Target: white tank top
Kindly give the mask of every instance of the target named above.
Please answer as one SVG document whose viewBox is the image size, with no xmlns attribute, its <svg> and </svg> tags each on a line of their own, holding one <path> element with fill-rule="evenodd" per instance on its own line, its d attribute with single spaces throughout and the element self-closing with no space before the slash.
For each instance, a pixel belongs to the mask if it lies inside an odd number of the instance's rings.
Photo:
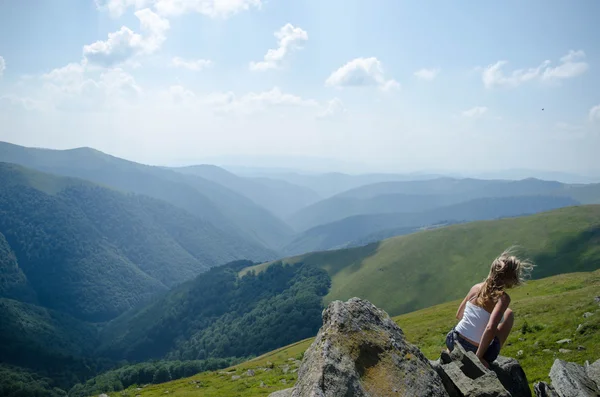
<svg viewBox="0 0 600 397">
<path fill-rule="evenodd" d="M 455 330 L 463 336 L 475 342 L 479 343 L 489 321 L 491 314 L 484 309 L 468 301 L 465 307 L 462 319 L 459 322 L 455 328 Z"/>
</svg>

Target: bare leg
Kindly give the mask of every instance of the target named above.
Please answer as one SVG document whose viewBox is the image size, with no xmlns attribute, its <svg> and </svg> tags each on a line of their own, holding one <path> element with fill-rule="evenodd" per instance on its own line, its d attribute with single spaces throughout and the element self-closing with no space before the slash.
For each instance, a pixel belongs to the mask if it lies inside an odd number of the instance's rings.
<svg viewBox="0 0 600 397">
<path fill-rule="evenodd" d="M 496 336 L 497 336 L 500 342 L 501 347 L 503 346 L 507 339 L 512 329 L 514 322 L 514 313 L 509 307 L 504 314 L 504 321 L 498 325 Z"/>
</svg>

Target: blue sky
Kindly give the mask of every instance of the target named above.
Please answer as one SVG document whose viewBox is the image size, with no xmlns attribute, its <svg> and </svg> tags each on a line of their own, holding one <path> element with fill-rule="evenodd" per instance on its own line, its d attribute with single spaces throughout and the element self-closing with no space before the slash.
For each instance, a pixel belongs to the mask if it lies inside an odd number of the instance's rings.
<svg viewBox="0 0 600 397">
<path fill-rule="evenodd" d="M 476 171 L 524 168 L 600 174 L 600 106 L 600 52 L 599 2 L 592 0 L 573 2 L 558 1 L 452 2 L 441 1 L 359 0 L 74 0 L 20 1 L 0 1 L 0 140 L 31 146 L 59 148 L 90 146 L 122 157 L 154 164 L 197 162 L 222 156 L 311 156 L 361 164 L 365 171 L 465 170 Z"/>
</svg>

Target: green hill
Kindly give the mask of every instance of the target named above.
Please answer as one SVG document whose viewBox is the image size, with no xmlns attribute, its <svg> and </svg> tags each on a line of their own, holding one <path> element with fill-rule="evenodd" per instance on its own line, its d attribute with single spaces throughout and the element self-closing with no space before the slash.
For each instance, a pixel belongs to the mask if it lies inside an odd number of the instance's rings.
<svg viewBox="0 0 600 397">
<path fill-rule="evenodd" d="M 268 178 L 247 178 L 238 176 L 222 168 L 211 165 L 197 165 L 188 167 L 176 168 L 173 170 L 187 174 L 196 175 L 224 186 L 250 199 L 262 207 L 268 210 L 280 218 L 285 218 L 300 209 L 316 202 L 320 199 L 317 193 L 308 188 L 297 185 L 280 180 Z"/>
<path fill-rule="evenodd" d="M 92 149 L 86 148 L 67 150 L 53 150 L 28 148 L 0 142 L 0 161 L 17 164 L 40 171 L 64 176 L 80 178 L 127 192 L 138 193 L 168 202 L 189 212 L 211 223 L 231 235 L 268 248 L 275 249 L 287 243 L 293 232 L 288 225 L 249 199 L 219 184 L 194 175 L 186 175 L 167 169 L 140 164 L 114 157 Z"/>
<path fill-rule="evenodd" d="M 282 263 L 302 263 L 315 265 L 326 270 L 332 279 L 332 287 L 325 298 L 327 302 L 337 299 L 345 300 L 355 296 L 367 299 L 392 315 L 396 315 L 416 310 L 460 297 L 464 291 L 487 275 L 491 260 L 509 246 L 519 245 L 523 254 L 534 261 L 537 265 L 532 277 L 539 278 L 567 272 L 596 270 L 600 265 L 600 204 L 565 208 L 525 217 L 460 224 L 397 237 L 362 247 L 324 252 L 317 252 L 281 260 Z M 271 264 L 266 263 L 244 271 L 256 270 L 260 271 Z"/>
<path fill-rule="evenodd" d="M 215 268 L 180 286 L 146 307 L 126 314 L 112 321 L 101 333 L 102 343 L 98 353 L 116 360 L 123 359 L 138 361 L 159 358 L 174 360 L 193 360 L 211 358 L 244 357 L 263 353 L 272 349 L 315 334 L 318 329 L 322 307 L 322 297 L 328 292 L 330 279 L 323 270 L 299 264 L 282 266 L 274 265 L 257 275 L 250 273 L 238 279 L 238 272 L 252 263 L 241 261 Z"/>
<path fill-rule="evenodd" d="M 490 220 L 500 218 L 526 215 L 579 204 L 569 197 L 541 196 L 523 196 L 519 197 L 504 197 L 482 198 L 471 200 L 450 206 L 446 206 L 423 212 L 405 213 L 387 213 L 352 216 L 339 221 L 315 227 L 302 233 L 283 249 L 285 254 L 290 255 L 361 245 L 360 242 L 367 240 L 373 235 L 393 229 L 395 234 L 388 234 L 383 238 L 412 233 L 423 227 L 428 227 L 432 225 L 469 222 L 479 220 Z M 370 242 L 380 241 L 384 238 L 370 240 Z"/>
<path fill-rule="evenodd" d="M 549 181 L 543 181 L 531 178 L 518 181 L 439 178 L 430 180 L 385 182 L 358 187 L 321 201 L 300 210 L 289 218 L 288 222 L 299 231 L 357 215 L 399 212 L 405 213 L 426 211 L 445 206 L 453 205 L 480 198 L 493 198 L 527 196 L 553 196 L 571 199 L 582 204 L 600 204 L 600 184 L 580 185 L 572 185 Z"/>
<path fill-rule="evenodd" d="M 113 318 L 128 309 L 148 301 L 151 297 L 216 265 L 243 258 L 269 258 L 272 254 L 268 250 L 229 235 L 205 221 L 169 204 L 147 197 L 122 193 L 97 186 L 85 181 L 48 175 L 10 164 L 0 163 L 0 244 L 0 265 L 3 271 L 0 281 L 0 293 L 7 298 L 29 293 L 29 301 L 50 308 L 90 321 L 103 321 Z"/>
<path fill-rule="evenodd" d="M 524 286 L 511 291 L 512 302 L 511 306 L 515 313 L 515 326 L 501 354 L 506 356 L 517 357 L 525 371 L 530 385 L 539 381 L 548 381 L 548 374 L 555 358 L 584 364 L 585 360 L 595 361 L 600 355 L 600 309 L 594 298 L 600 294 L 600 270 L 593 272 L 566 274 L 529 282 Z M 168 391 L 171 396 L 232 397 L 249 397 L 266 396 L 275 391 L 291 387 L 297 379 L 296 369 L 304 351 L 311 345 L 311 338 L 276 350 L 252 360 L 221 371 L 200 373 L 191 377 L 170 382 L 142 387 L 134 386 L 124 393 L 144 397 L 162 396 Z M 394 321 L 402 328 L 408 340 L 418 346 L 429 359 L 437 359 L 441 350 L 445 349 L 445 335 L 456 322 L 455 314 L 460 301 L 456 300 L 396 317 Z M 573 341 L 568 353 L 560 353 L 556 341 L 569 337 Z M 108 394 L 113 397 L 121 397 L 121 391 Z M 583 319 L 584 312 L 591 312 L 596 314 Z M 254 376 L 247 376 L 248 370 L 253 370 Z M 520 357 L 516 354 L 520 351 L 524 352 Z M 268 367 L 273 367 L 269 372 L 264 370 Z"/>
<path fill-rule="evenodd" d="M 9 299 L 0 298 L 0 315 L 2 319 L 0 323 L 0 374 L 4 366 L 10 365 L 25 368 L 32 372 L 52 379 L 52 383 L 61 388 L 68 388 L 74 383 L 83 381 L 101 370 L 106 369 L 98 366 L 95 360 L 90 359 L 97 340 L 97 328 L 60 312 L 29 304 Z M 16 371 L 5 366 L 5 374 Z"/>
</svg>

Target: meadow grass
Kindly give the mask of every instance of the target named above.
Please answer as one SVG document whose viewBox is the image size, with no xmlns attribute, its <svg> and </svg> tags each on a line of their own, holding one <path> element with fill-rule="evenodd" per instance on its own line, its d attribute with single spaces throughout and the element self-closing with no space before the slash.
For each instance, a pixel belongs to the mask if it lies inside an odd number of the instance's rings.
<svg viewBox="0 0 600 397">
<path fill-rule="evenodd" d="M 593 272 L 571 273 L 528 282 L 526 285 L 511 291 L 512 302 L 511 306 L 516 315 L 514 328 L 501 354 L 517 358 L 525 370 L 530 385 L 541 380 L 548 380 L 548 373 L 556 358 L 583 364 L 585 360 L 594 361 L 600 358 L 600 307 L 593 298 L 600 295 L 600 270 Z M 132 387 L 122 392 L 115 392 L 110 396 L 140 396 L 144 397 L 172 395 L 177 396 L 236 397 L 267 396 L 274 391 L 292 387 L 297 377 L 296 370 L 303 353 L 312 344 L 312 339 L 307 339 L 263 355 L 252 360 L 224 370 L 199 374 L 189 378 L 140 388 Z M 402 328 L 408 340 L 418 346 L 429 359 L 437 359 L 444 346 L 445 335 L 456 322 L 455 316 L 459 301 L 453 301 L 396 317 L 394 321 Z M 557 345 L 557 340 L 572 339 L 571 344 Z M 254 370 L 254 376 L 247 376 L 247 370 Z M 560 353 L 559 348 L 571 350 L 566 353 Z M 586 319 L 584 313 L 594 313 Z"/>
</svg>

